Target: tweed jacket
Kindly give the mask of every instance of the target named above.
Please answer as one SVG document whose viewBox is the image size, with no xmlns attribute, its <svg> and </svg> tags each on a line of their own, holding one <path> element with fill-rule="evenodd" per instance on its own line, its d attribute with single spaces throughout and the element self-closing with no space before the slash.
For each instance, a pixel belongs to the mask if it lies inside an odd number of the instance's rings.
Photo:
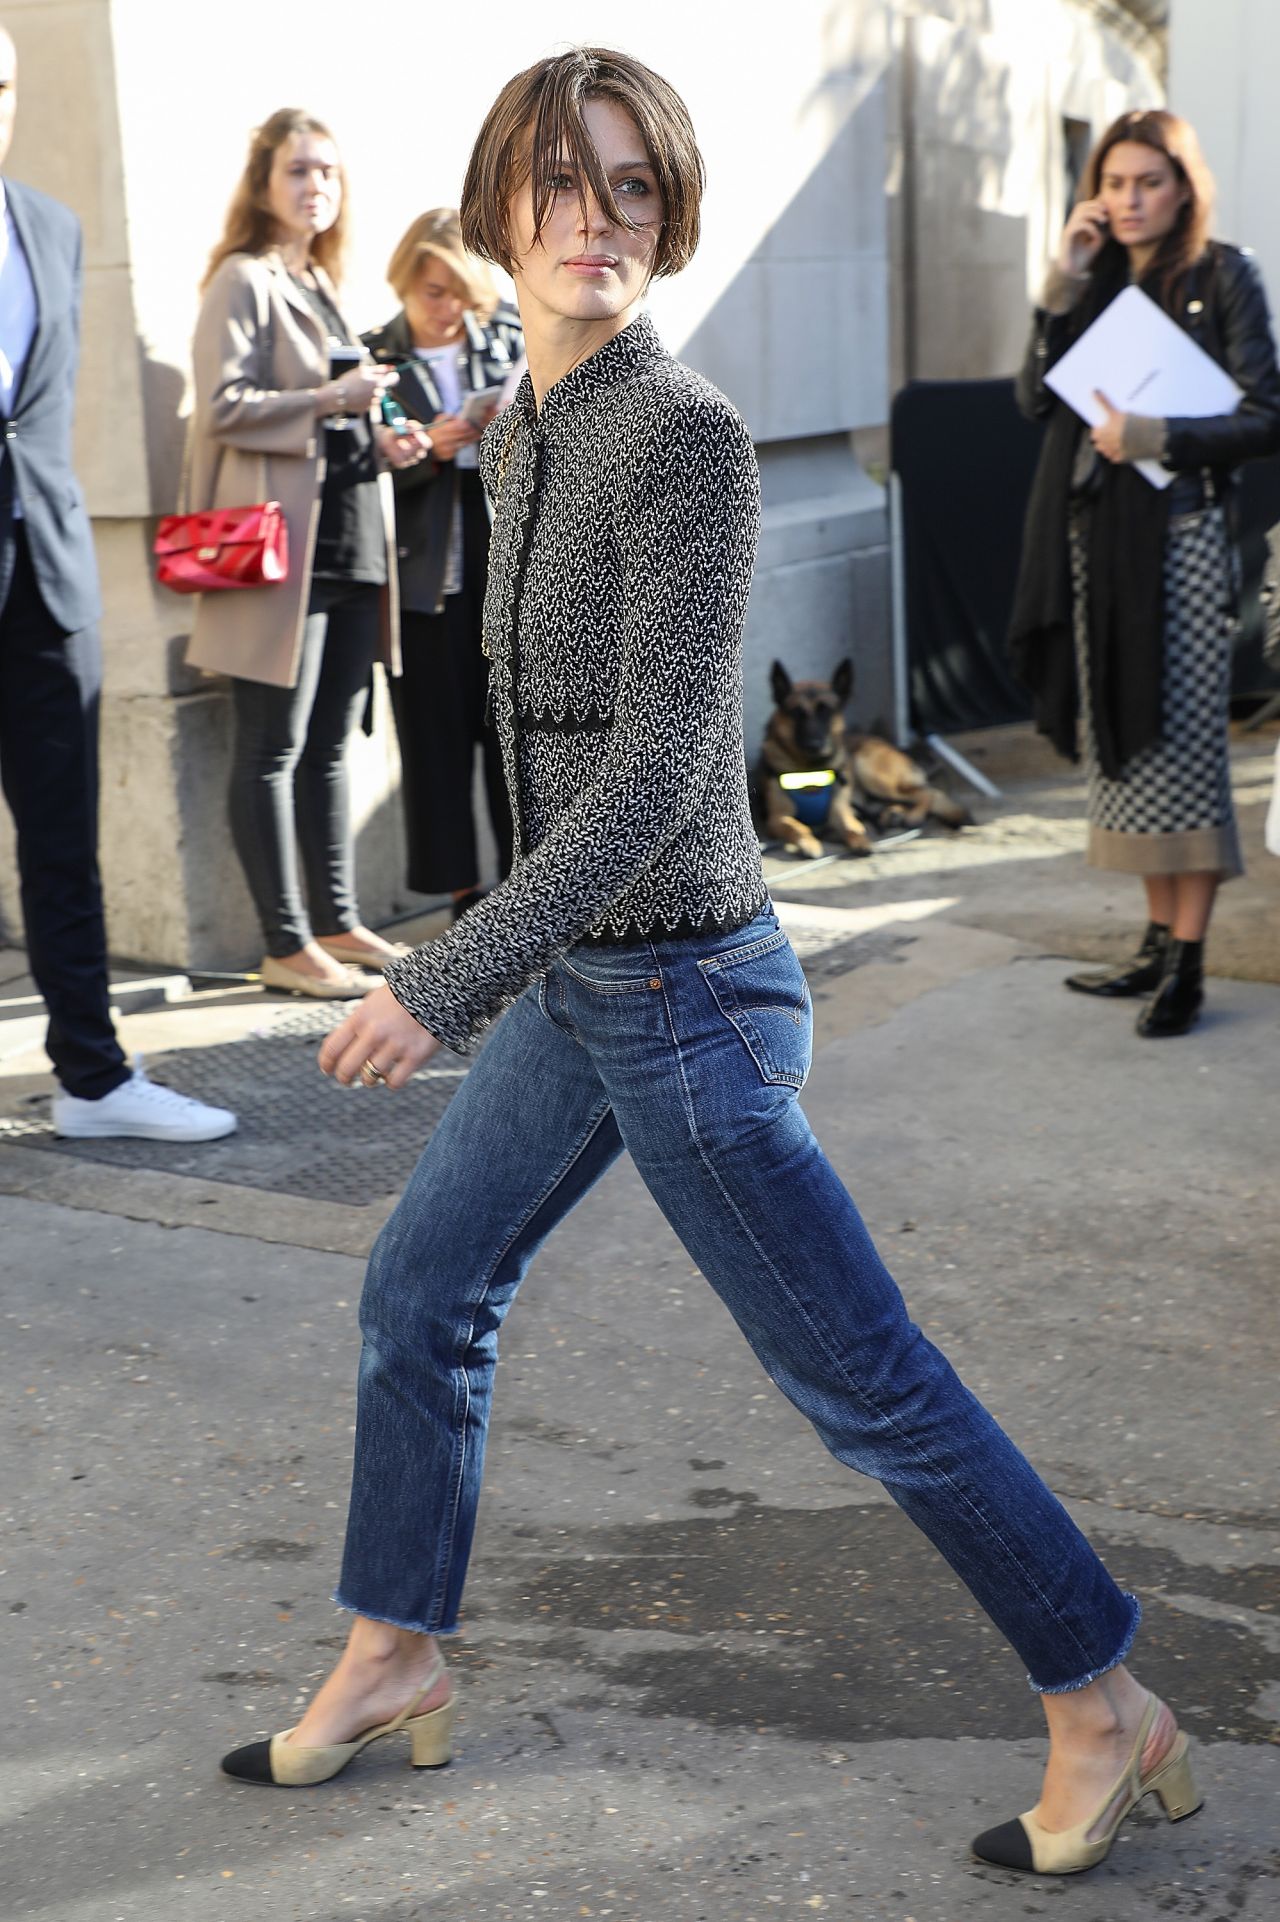
<svg viewBox="0 0 1280 1922">
<path fill-rule="evenodd" d="M 434 1036 L 467 1053 L 483 1027 L 565 950 L 583 941 L 631 945 L 736 929 L 752 919 L 766 898 L 749 806 L 742 738 L 740 643 L 758 529 L 759 493 L 754 449 L 743 422 L 721 393 L 666 353 L 644 315 L 549 390 L 538 413 L 527 374 L 513 403 L 485 432 L 480 470 L 495 513 L 484 621 L 492 699 L 516 827 L 517 859 L 509 877 L 438 940 L 391 966 L 385 977 L 398 999 Z"/>
</svg>

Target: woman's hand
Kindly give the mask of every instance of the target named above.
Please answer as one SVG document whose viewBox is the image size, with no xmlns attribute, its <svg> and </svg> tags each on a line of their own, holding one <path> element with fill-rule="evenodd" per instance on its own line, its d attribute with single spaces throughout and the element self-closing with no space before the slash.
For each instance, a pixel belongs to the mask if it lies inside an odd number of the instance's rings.
<svg viewBox="0 0 1280 1922">
<path fill-rule="evenodd" d="M 1096 390 L 1094 397 L 1105 410 L 1105 421 L 1091 430 L 1091 438 L 1094 448 L 1107 460 L 1117 463 L 1124 462 L 1127 458 L 1124 448 L 1124 430 L 1126 415 L 1112 406 L 1104 394 Z"/>
<path fill-rule="evenodd" d="M 1109 217 L 1103 200 L 1096 198 L 1078 204 L 1073 210 L 1064 229 L 1056 264 L 1067 275 L 1079 277 L 1088 273 L 1109 235 Z"/>
<path fill-rule="evenodd" d="M 368 1087 L 383 1081 L 388 1088 L 399 1089 L 439 1050 L 441 1043 L 408 1013 L 384 983 L 368 994 L 326 1038 L 317 1055 L 321 1071 L 347 1086 L 361 1078 Z"/>
<path fill-rule="evenodd" d="M 420 423 L 411 423 L 401 433 L 385 423 L 377 423 L 374 429 L 374 437 L 380 453 L 389 466 L 398 469 L 412 468 L 433 453 L 434 439 Z"/>
<path fill-rule="evenodd" d="M 452 460 L 462 447 L 477 442 L 481 436 L 481 431 L 460 415 L 441 414 L 429 423 L 428 429 L 436 458 L 445 461 Z"/>
<path fill-rule="evenodd" d="M 330 381 L 315 390 L 315 413 L 320 417 L 342 413 L 356 414 L 367 412 L 383 393 L 397 384 L 400 377 L 394 368 L 370 361 L 360 365 L 337 380 Z"/>
</svg>

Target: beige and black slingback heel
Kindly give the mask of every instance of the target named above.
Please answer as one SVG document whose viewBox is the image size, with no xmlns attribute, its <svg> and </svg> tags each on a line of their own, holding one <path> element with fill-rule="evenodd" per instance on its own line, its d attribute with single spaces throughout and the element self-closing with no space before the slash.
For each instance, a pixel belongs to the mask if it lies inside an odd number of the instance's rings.
<svg viewBox="0 0 1280 1922">
<path fill-rule="evenodd" d="M 1203 1799 L 1196 1790 L 1189 1761 L 1187 1736 L 1178 1730 L 1170 1747 L 1144 1774 L 1141 1760 L 1163 1705 L 1155 1695 L 1151 1695 L 1125 1769 L 1092 1815 L 1079 1825 L 1061 1832 L 1043 1829 L 1033 1810 L 985 1832 L 972 1843 L 972 1852 L 981 1862 L 1042 1875 L 1074 1874 L 1093 1867 L 1107 1855 L 1124 1820 L 1148 1792 L 1156 1793 L 1169 1821 L 1179 1821 L 1199 1810 Z"/>
<path fill-rule="evenodd" d="M 411 1738 L 411 1765 L 417 1768 L 441 1768 L 451 1760 L 456 1701 L 452 1695 L 443 1705 L 424 1713 L 414 1713 L 444 1673 L 444 1661 L 438 1656 L 426 1683 L 397 1717 L 362 1732 L 350 1742 L 318 1747 L 299 1746 L 289 1741 L 290 1730 L 231 1751 L 221 1762 L 222 1771 L 237 1780 L 288 1787 L 317 1785 L 336 1777 L 367 1745 L 386 1736 L 403 1732 Z"/>
</svg>

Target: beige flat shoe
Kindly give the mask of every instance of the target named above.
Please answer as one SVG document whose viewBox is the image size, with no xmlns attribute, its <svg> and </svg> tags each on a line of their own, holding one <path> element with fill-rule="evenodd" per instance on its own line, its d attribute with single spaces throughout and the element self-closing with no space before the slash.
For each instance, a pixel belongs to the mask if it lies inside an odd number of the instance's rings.
<svg viewBox="0 0 1280 1922">
<path fill-rule="evenodd" d="M 1187 1736 L 1179 1731 L 1171 1748 L 1146 1776 L 1141 1771 L 1141 1757 L 1162 1704 L 1152 1694 L 1125 1769 L 1088 1820 L 1061 1833 L 1043 1829 L 1033 1810 L 981 1834 L 970 1846 L 977 1859 L 999 1866 L 1044 1875 L 1074 1874 L 1095 1866 L 1107 1855 L 1123 1821 L 1149 1791 L 1157 1794 L 1168 1820 L 1177 1822 L 1196 1812 L 1204 1801 L 1195 1788 L 1189 1761 Z"/>
<path fill-rule="evenodd" d="M 440 1768 L 452 1760 L 452 1733 L 457 1705 L 453 1697 L 435 1710 L 414 1715 L 415 1709 L 436 1684 L 446 1668 L 439 1655 L 426 1684 L 397 1717 L 364 1732 L 349 1743 L 317 1747 L 298 1746 L 289 1741 L 290 1730 L 230 1752 L 220 1763 L 223 1772 L 236 1779 L 260 1784 L 296 1787 L 317 1785 L 335 1777 L 369 1744 L 387 1735 L 404 1732 L 411 1736 L 411 1765 L 416 1768 Z"/>
<path fill-rule="evenodd" d="M 379 972 L 393 961 L 404 958 L 414 950 L 406 943 L 388 943 L 390 952 L 384 956 L 344 943 L 340 937 L 317 937 L 318 944 L 332 958 L 355 967 Z"/>
<path fill-rule="evenodd" d="M 348 967 L 342 980 L 329 980 L 297 970 L 270 956 L 265 956 L 261 962 L 259 976 L 263 988 L 286 992 L 320 1000 L 338 1000 L 359 998 L 381 984 L 381 974 L 366 974 Z"/>
</svg>

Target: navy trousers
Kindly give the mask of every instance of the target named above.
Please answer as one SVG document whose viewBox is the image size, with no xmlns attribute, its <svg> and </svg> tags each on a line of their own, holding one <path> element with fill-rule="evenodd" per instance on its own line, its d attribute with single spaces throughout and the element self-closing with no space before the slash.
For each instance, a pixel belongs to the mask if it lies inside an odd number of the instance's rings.
<svg viewBox="0 0 1280 1922">
<path fill-rule="evenodd" d="M 104 915 L 97 852 L 98 774 L 97 755 L 101 665 L 99 636 L 93 627 L 69 635 L 52 619 L 41 597 L 21 519 L 11 522 L 7 551 L 0 559 L 0 782 L 16 826 L 21 897 L 30 969 L 50 1015 L 46 1047 L 65 1092 L 84 1099 L 99 1099 L 130 1078 L 110 1015 Z"/>
</svg>

